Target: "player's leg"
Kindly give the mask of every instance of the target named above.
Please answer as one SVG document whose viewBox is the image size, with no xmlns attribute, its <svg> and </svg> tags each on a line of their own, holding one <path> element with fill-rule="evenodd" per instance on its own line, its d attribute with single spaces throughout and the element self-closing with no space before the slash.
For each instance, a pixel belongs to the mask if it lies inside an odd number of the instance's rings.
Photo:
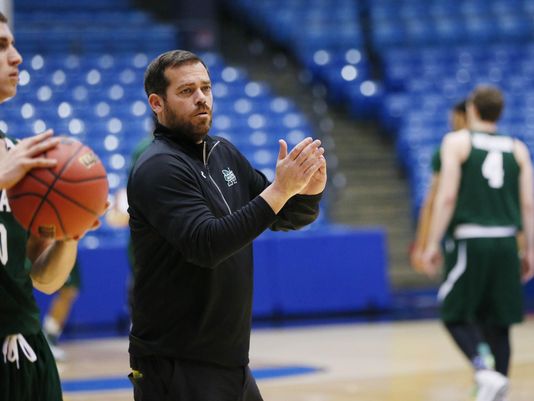
<svg viewBox="0 0 534 401">
<path fill-rule="evenodd" d="M 520 263 L 518 255 L 517 240 L 513 237 L 497 239 L 492 251 L 492 272 L 488 300 L 489 305 L 486 310 L 485 319 L 486 323 L 483 327 L 485 335 L 489 342 L 496 361 L 496 371 L 508 376 L 511 356 L 510 331 L 510 326 L 523 320 L 524 311 L 523 304 L 523 291 L 520 274 Z"/>
<path fill-rule="evenodd" d="M 64 286 L 59 290 L 57 295 L 52 302 L 47 315 L 44 320 L 44 327 L 46 334 L 51 336 L 52 339 L 56 340 L 60 336 L 73 305 L 79 294 L 78 288 L 73 286 Z"/>
<path fill-rule="evenodd" d="M 487 341 L 478 325 L 472 323 L 460 322 L 446 322 L 445 327 L 458 347 L 466 357 L 475 370 L 484 369 L 493 369 L 493 356 L 486 353 L 487 346 L 486 341 Z"/>
<path fill-rule="evenodd" d="M 474 370 L 477 389 L 476 401 L 496 401 L 506 391 L 508 384 L 506 377 L 491 369 L 484 358 L 480 353 L 481 347 L 485 342 L 482 333 L 478 324 L 479 312 L 485 302 L 485 296 L 491 276 L 490 262 L 491 254 L 487 249 L 493 246 L 491 239 L 469 239 L 455 242 L 453 247 L 449 247 L 445 254 L 446 270 L 446 278 L 440 289 L 442 304 L 441 313 L 449 331 L 460 348 L 467 356 Z"/>
<path fill-rule="evenodd" d="M 510 331 L 508 326 L 484 325 L 483 328 L 484 336 L 490 347 L 495 360 L 495 370 L 503 375 L 508 376 L 511 352 L 509 331 Z"/>
<path fill-rule="evenodd" d="M 439 291 L 439 295 L 441 302 L 441 315 L 446 328 L 456 344 L 471 364 L 475 370 L 488 368 L 486 355 L 483 355 L 485 341 L 481 330 L 476 321 L 476 314 L 483 297 L 483 289 L 486 278 L 485 268 L 487 255 L 480 251 L 480 240 L 471 239 L 458 241 L 449 241 L 445 248 L 445 277 Z"/>
<path fill-rule="evenodd" d="M 58 292 L 56 296 L 52 301 L 47 314 L 43 320 L 43 331 L 50 344 L 53 353 L 57 360 L 62 360 L 65 356 L 63 350 L 58 347 L 58 340 L 62 333 L 67 320 L 75 301 L 79 295 L 79 289 L 81 285 L 81 279 L 78 262 L 77 260 L 66 283 Z"/>
</svg>

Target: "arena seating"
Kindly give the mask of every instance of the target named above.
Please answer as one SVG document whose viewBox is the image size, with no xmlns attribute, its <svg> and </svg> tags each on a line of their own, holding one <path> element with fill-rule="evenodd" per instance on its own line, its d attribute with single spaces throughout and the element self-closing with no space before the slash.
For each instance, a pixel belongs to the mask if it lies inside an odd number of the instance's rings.
<svg viewBox="0 0 534 401">
<path fill-rule="evenodd" d="M 372 79 L 368 55 L 364 48 L 365 38 L 360 16 L 365 3 L 352 0 L 323 0 L 301 1 L 271 0 L 259 2 L 252 0 L 227 1 L 228 5 L 239 18 L 246 21 L 275 43 L 284 48 L 298 60 L 311 74 L 313 79 L 326 85 L 329 98 L 333 103 L 355 105 L 349 108 L 357 118 L 370 118 L 377 114 L 381 91 L 380 83 Z"/>
<path fill-rule="evenodd" d="M 178 47 L 179 29 L 173 26 L 157 23 L 147 13 L 133 9 L 127 0 L 87 2 L 88 7 L 62 0 L 56 0 L 45 5 L 33 0 L 23 0 L 16 6 L 17 46 L 24 58 L 20 75 L 19 95 L 4 105 L 4 113 L 0 118 L 0 128 L 19 137 L 27 136 L 51 127 L 56 133 L 75 137 L 91 146 L 100 156 L 107 167 L 111 194 L 126 185 L 130 156 L 137 143 L 152 131 L 152 116 L 143 89 L 143 75 L 148 62 L 161 52 Z M 212 134 L 226 137 L 239 147 L 254 165 L 272 179 L 278 150 L 277 138 L 270 134 L 275 131 L 292 145 L 313 134 L 310 124 L 291 100 L 276 96 L 265 83 L 250 81 L 244 71 L 226 64 L 217 52 L 201 55 L 208 65 L 212 79 L 215 108 Z M 114 230 L 104 223 L 101 229 L 83 238 L 83 245 L 92 248 L 126 242 L 127 230 Z M 322 213 L 318 226 L 326 221 L 326 213 Z"/>
<path fill-rule="evenodd" d="M 504 90 L 506 104 L 505 111 L 499 125 L 500 131 L 525 140 L 530 149 L 534 150 L 532 122 L 529 116 L 534 100 L 532 96 L 534 60 L 533 26 L 529 21 L 534 15 L 534 2 L 530 0 L 504 1 L 500 0 L 482 1 L 474 0 L 455 3 L 436 0 L 427 2 L 380 0 L 369 2 L 369 9 L 372 44 L 380 58 L 385 94 L 380 119 L 387 131 L 396 138 L 399 161 L 408 173 L 411 185 L 414 217 L 420 207 L 429 183 L 431 155 L 445 133 L 449 130 L 448 114 L 453 104 L 463 99 L 478 84 L 495 84 Z"/>
<path fill-rule="evenodd" d="M 480 82 L 499 85 L 504 91 L 507 103 L 506 110 L 500 125 L 501 131 L 522 138 L 534 150 L 531 112 L 534 102 L 531 92 L 534 85 L 534 26 L 531 22 L 534 15 L 534 0 L 463 0 L 456 2 L 441 0 L 420 1 L 416 0 L 314 0 L 309 2 L 274 0 L 258 2 L 251 0 L 228 1 L 230 7 L 265 35 L 292 53 L 315 79 L 326 84 L 332 101 L 342 103 L 358 118 L 376 118 L 396 141 L 400 166 L 407 171 L 412 192 L 413 216 L 416 216 L 429 183 L 431 155 L 448 129 L 448 113 L 453 104 L 462 99 Z M 371 65 L 371 58 L 378 62 Z"/>
</svg>

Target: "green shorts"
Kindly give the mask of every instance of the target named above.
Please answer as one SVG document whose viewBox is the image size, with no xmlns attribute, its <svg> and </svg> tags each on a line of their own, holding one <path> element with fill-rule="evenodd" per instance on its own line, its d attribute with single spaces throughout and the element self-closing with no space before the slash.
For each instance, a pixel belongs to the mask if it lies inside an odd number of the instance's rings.
<svg viewBox="0 0 534 401">
<path fill-rule="evenodd" d="M 518 255 L 517 242 L 515 237 L 503 238 L 480 238 L 456 240 L 448 240 L 445 246 L 445 277 L 438 294 L 438 298 L 441 302 L 441 313 L 443 321 L 452 323 L 461 322 L 474 322 L 508 326 L 522 321 L 524 313 L 523 306 L 523 290 L 520 278 L 520 263 Z"/>
<path fill-rule="evenodd" d="M 24 336 L 25 339 L 33 350 L 38 360 L 34 362 L 29 361 L 19 346 L 18 350 L 19 354 L 19 369 L 15 362 L 4 362 L 3 355 L 1 355 L 0 366 L 0 400 L 19 401 L 63 401 L 60 381 L 56 364 L 42 331 L 37 334 Z M 5 338 L 1 338 L 1 343 L 3 344 Z"/>
</svg>

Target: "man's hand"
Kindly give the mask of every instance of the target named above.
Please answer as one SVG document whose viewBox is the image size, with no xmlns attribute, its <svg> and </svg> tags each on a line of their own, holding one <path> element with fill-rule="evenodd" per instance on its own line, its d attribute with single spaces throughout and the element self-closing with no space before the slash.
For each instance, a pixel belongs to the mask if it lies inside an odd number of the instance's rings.
<svg viewBox="0 0 534 401">
<path fill-rule="evenodd" d="M 318 170 L 313 174 L 308 183 L 299 194 L 306 195 L 315 195 L 320 193 L 324 191 L 326 185 L 327 179 L 327 167 L 326 160 L 322 154 L 320 158 L 322 162 Z"/>
<path fill-rule="evenodd" d="M 287 193 L 290 197 L 305 190 L 313 176 L 317 173 L 320 168 L 324 165 L 324 172 L 317 179 L 326 181 L 326 169 L 324 155 L 324 148 L 320 147 L 321 143 L 320 140 L 313 140 L 310 138 L 306 138 L 294 147 L 288 155 L 287 150 L 287 143 L 283 140 L 279 140 L 280 148 L 276 168 L 276 174 L 274 182 L 283 192 Z"/>
<path fill-rule="evenodd" d="M 311 190 L 314 191 L 323 188 L 326 181 L 326 163 L 323 155 L 324 149 L 320 146 L 321 142 L 310 138 L 306 138 L 294 147 L 288 155 L 287 148 L 287 143 L 283 140 L 279 140 L 280 148 L 276 166 L 275 179 L 260 195 L 269 205 L 275 213 L 278 213 L 287 201 L 293 196 L 302 192 L 306 189 L 312 178 L 318 171 L 319 169 L 323 168 L 323 172 L 319 174 L 318 178 L 312 186 Z"/>
<path fill-rule="evenodd" d="M 42 153 L 55 147 L 59 143 L 59 139 L 55 138 L 51 138 L 53 134 L 53 130 L 48 130 L 38 135 L 21 140 L 9 151 L 6 150 L 3 141 L 0 140 L 0 188 L 7 189 L 13 186 L 25 176 L 27 172 L 34 168 L 47 168 L 54 167 L 57 162 L 56 160 L 39 157 Z"/>
</svg>

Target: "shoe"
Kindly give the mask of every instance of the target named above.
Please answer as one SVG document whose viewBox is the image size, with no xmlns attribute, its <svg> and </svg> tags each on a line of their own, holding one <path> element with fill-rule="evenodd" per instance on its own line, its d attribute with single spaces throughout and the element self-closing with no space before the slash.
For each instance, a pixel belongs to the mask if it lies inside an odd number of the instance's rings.
<svg viewBox="0 0 534 401">
<path fill-rule="evenodd" d="M 50 344 L 50 349 L 54 358 L 57 362 L 61 362 L 65 361 L 66 357 L 66 355 L 65 351 L 61 348 L 57 346 L 53 345 Z"/>
<path fill-rule="evenodd" d="M 54 358 L 57 362 L 61 362 L 65 360 L 66 358 L 66 354 L 64 350 L 57 346 L 57 337 L 52 336 L 49 334 L 45 332 L 43 332 L 51 351 Z"/>
<path fill-rule="evenodd" d="M 508 379 L 503 375 L 495 371 L 485 369 L 477 371 L 475 376 L 478 387 L 476 401 L 502 401 L 508 388 Z"/>
</svg>

